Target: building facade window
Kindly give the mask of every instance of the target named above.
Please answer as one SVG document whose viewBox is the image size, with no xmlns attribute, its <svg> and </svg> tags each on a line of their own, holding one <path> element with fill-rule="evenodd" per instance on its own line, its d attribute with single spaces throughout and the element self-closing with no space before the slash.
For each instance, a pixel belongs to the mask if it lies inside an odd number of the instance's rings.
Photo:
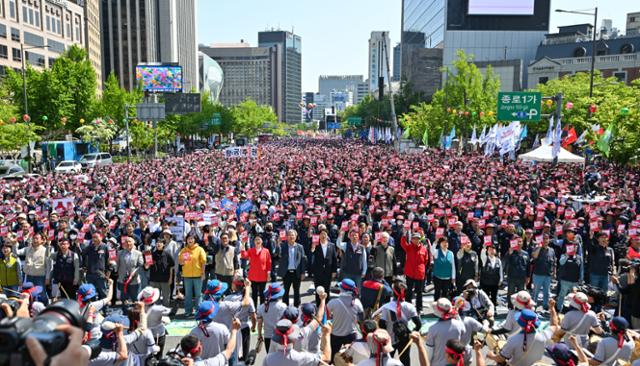
<svg viewBox="0 0 640 366">
<path fill-rule="evenodd" d="M 0 45 L 0 58 L 4 59 L 8 59 L 8 50 L 7 46 L 3 45 Z"/>
<path fill-rule="evenodd" d="M 627 83 L 627 75 L 626 71 L 622 71 L 620 72 L 615 72 L 613 75 L 618 81 Z"/>
<path fill-rule="evenodd" d="M 9 0 L 9 12 L 10 18 L 15 19 L 16 17 L 16 1 L 14 0 Z"/>
<path fill-rule="evenodd" d="M 7 38 L 7 30 L 6 25 L 2 24 L 0 24 L 0 38 Z"/>
<path fill-rule="evenodd" d="M 45 58 L 43 55 L 36 53 L 30 52 L 26 52 L 26 61 L 28 61 L 31 65 L 44 67 L 45 65 Z"/>
<path fill-rule="evenodd" d="M 28 32 L 24 31 L 24 43 L 33 46 L 41 47 L 44 46 L 44 38 L 35 34 Z"/>
<path fill-rule="evenodd" d="M 543 84 L 543 85 L 547 83 L 549 80 L 549 78 L 547 77 L 539 77 L 538 80 L 538 84 Z"/>
<path fill-rule="evenodd" d="M 62 43 L 48 38 L 47 43 L 49 47 L 47 48 L 51 51 L 56 52 L 61 54 L 62 53 L 65 51 L 65 45 Z"/>
<path fill-rule="evenodd" d="M 21 61 L 22 59 L 21 50 L 18 48 L 12 48 L 12 59 L 15 61 Z"/>
<path fill-rule="evenodd" d="M 11 37 L 12 41 L 20 42 L 21 40 L 20 34 L 20 30 L 19 29 L 11 28 Z"/>
</svg>

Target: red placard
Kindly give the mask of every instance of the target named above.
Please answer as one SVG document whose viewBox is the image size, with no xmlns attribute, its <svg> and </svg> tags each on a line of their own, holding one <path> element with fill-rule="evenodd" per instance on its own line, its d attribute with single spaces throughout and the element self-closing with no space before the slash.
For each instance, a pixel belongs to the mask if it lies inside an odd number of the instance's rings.
<svg viewBox="0 0 640 366">
<path fill-rule="evenodd" d="M 48 240 L 52 241 L 53 240 L 55 239 L 55 230 L 51 229 L 49 230 L 48 231 Z"/>
<path fill-rule="evenodd" d="M 416 231 L 417 230 L 419 229 L 419 223 L 417 222 L 413 222 L 412 225 L 412 230 Z"/>
<path fill-rule="evenodd" d="M 145 264 L 146 266 L 150 266 L 153 265 L 153 258 L 151 253 L 147 252 L 144 253 L 144 258 Z"/>
<path fill-rule="evenodd" d="M 492 244 L 492 236 L 490 235 L 485 235 L 483 241 L 485 245 L 490 244 Z"/>
<path fill-rule="evenodd" d="M 566 246 L 566 251 L 568 255 L 575 255 L 576 251 L 576 245 L 570 244 Z"/>
<path fill-rule="evenodd" d="M 346 232 L 348 229 L 348 223 L 347 221 L 343 221 L 341 224 L 341 231 Z"/>
<path fill-rule="evenodd" d="M 282 241 L 286 240 L 287 236 L 286 232 L 285 230 L 281 230 L 279 233 L 280 240 L 282 240 Z"/>
<path fill-rule="evenodd" d="M 313 236 L 312 234 L 312 244 L 317 245 L 319 244 L 320 236 L 318 234 L 314 234 Z"/>
<path fill-rule="evenodd" d="M 440 227 L 439 226 L 436 230 L 436 238 L 439 238 L 444 236 L 444 228 Z"/>
<path fill-rule="evenodd" d="M 382 236 L 382 232 L 375 232 L 374 237 L 376 239 L 373 239 L 377 242 L 381 241 Z"/>
<path fill-rule="evenodd" d="M 510 240 L 510 245 L 511 249 L 515 249 L 514 250 L 518 249 L 519 246 L 518 241 L 517 239 L 514 239 Z"/>
<path fill-rule="evenodd" d="M 248 236 L 248 232 L 244 231 L 240 234 L 240 239 L 242 243 L 247 243 L 249 238 Z"/>
<path fill-rule="evenodd" d="M 310 219 L 310 223 L 312 226 L 316 226 L 318 221 L 318 217 L 316 216 L 311 216 Z"/>
<path fill-rule="evenodd" d="M 109 258 L 110 261 L 116 261 L 117 259 L 117 251 L 114 249 L 112 248 L 108 250 Z"/>
<path fill-rule="evenodd" d="M 600 225 L 598 221 L 591 221 L 589 225 L 590 229 L 592 232 L 596 232 L 599 231 Z"/>
</svg>

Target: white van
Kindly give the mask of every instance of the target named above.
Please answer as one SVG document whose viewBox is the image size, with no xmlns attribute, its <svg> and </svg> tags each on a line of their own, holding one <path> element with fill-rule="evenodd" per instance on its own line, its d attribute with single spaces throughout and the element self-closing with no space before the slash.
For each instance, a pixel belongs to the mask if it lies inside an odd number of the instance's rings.
<svg viewBox="0 0 640 366">
<path fill-rule="evenodd" d="M 105 166 L 113 164 L 112 156 L 108 153 L 92 153 L 90 154 L 86 154 L 81 157 L 80 162 L 83 168 L 92 168 L 98 166 Z"/>
</svg>

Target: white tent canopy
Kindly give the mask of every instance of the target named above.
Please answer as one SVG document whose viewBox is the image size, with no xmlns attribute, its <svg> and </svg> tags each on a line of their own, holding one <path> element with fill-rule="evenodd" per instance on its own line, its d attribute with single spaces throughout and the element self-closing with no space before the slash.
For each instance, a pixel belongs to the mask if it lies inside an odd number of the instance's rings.
<svg viewBox="0 0 640 366">
<path fill-rule="evenodd" d="M 519 159 L 527 161 L 542 161 L 549 162 L 554 161 L 552 151 L 552 145 L 543 144 L 536 149 L 529 152 L 518 156 Z M 558 162 L 563 163 L 579 163 L 583 164 L 585 160 L 583 157 L 573 154 L 560 146 L 560 150 L 558 154 Z"/>
</svg>

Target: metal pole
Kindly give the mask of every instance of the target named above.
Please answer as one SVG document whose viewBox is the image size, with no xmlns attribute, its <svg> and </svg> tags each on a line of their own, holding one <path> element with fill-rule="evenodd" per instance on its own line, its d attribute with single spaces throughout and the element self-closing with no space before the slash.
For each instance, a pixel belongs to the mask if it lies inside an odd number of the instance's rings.
<svg viewBox="0 0 640 366">
<path fill-rule="evenodd" d="M 129 116 L 128 112 L 129 106 L 128 104 L 125 104 L 125 120 L 126 136 L 127 142 L 126 140 L 127 146 L 127 162 L 129 165 L 130 161 L 131 153 L 130 146 L 130 142 L 129 121 Z"/>
<path fill-rule="evenodd" d="M 154 159 L 156 159 L 158 154 L 158 149 L 157 130 L 157 121 L 154 120 L 153 122 L 154 134 Z"/>
<path fill-rule="evenodd" d="M 394 140 L 394 147 L 397 148 L 400 146 L 399 141 L 397 134 L 398 127 L 395 107 L 394 96 L 392 91 L 391 82 L 391 77 L 389 61 L 389 57 L 388 48 L 386 42 L 386 32 L 383 32 L 382 42 L 383 42 L 384 51 L 386 67 L 387 75 L 389 86 L 390 105 L 391 109 L 390 118 L 391 118 L 393 135 Z"/>
<path fill-rule="evenodd" d="M 590 88 L 589 95 L 591 99 L 593 96 L 594 77 L 594 73 L 596 53 L 596 45 L 597 23 L 597 19 L 598 9 L 599 8 L 595 7 L 594 16 L 593 34 L 592 43 L 592 55 L 591 59 L 590 80 Z"/>
<path fill-rule="evenodd" d="M 21 68 L 23 83 L 23 87 L 24 111 L 25 115 L 28 115 L 28 102 L 27 95 L 26 78 L 25 57 L 25 53 L 23 44 L 21 42 L 20 46 L 21 52 Z M 27 150 L 28 154 L 27 158 L 28 168 L 28 173 L 32 173 L 31 149 L 30 141 L 28 141 L 27 146 Z M 28 123 L 28 120 L 23 122 Z"/>
</svg>

